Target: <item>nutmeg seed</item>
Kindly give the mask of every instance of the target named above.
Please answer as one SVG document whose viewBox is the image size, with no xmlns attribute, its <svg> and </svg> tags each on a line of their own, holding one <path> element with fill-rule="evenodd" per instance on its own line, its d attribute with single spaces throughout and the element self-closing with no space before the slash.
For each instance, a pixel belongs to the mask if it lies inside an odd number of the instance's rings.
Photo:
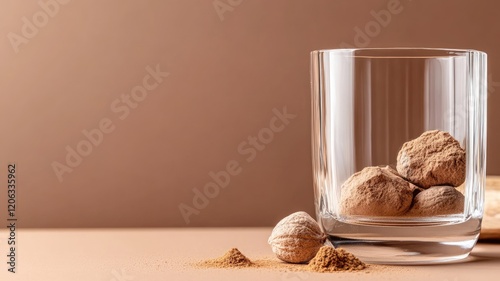
<svg viewBox="0 0 500 281">
<path fill-rule="evenodd" d="M 362 170 L 352 175 L 342 186 L 341 201 L 340 208 L 343 215 L 387 216 L 397 216 L 402 215 L 407 212 L 411 205 L 414 194 L 419 192 L 418 187 L 406 181 L 398 175 L 397 171 L 388 166 L 386 167 L 366 167 Z"/>
<path fill-rule="evenodd" d="M 414 199 L 413 205 L 407 214 L 409 216 L 429 216 L 444 215 L 462 213 L 464 209 L 464 195 L 452 186 L 433 186 L 426 189 L 417 194 Z"/>
<path fill-rule="evenodd" d="M 308 214 L 305 212 L 301 211 L 292 214 L 282 219 L 274 228 L 268 241 L 277 257 L 285 262 L 294 263 L 303 263 L 307 262 L 313 258 L 324 243 L 327 237 L 322 231 L 317 222 Z"/>
<path fill-rule="evenodd" d="M 446 185 L 450 185 L 456 187 L 460 185 L 465 181 L 466 167 L 466 153 L 457 140 L 452 137 L 449 133 L 437 130 L 425 132 L 416 139 L 404 143 L 397 157 L 397 170 L 404 178 L 417 185 L 425 189 L 431 186 Z"/>
</svg>

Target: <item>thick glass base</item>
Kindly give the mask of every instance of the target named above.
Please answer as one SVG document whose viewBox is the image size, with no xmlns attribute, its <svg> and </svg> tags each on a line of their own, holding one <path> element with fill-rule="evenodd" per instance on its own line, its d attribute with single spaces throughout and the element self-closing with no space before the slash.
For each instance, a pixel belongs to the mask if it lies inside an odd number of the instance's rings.
<svg viewBox="0 0 500 281">
<path fill-rule="evenodd" d="M 320 221 L 332 244 L 336 247 L 344 248 L 362 260 L 369 263 L 390 264 L 428 264 L 449 262 L 466 258 L 476 243 L 480 232 L 481 220 L 476 218 L 459 221 L 453 219 L 447 222 L 440 220 L 440 222 L 413 222 L 409 221 L 405 223 L 401 221 L 395 224 L 379 223 L 372 221 L 368 224 L 350 221 L 340 221 L 333 217 L 322 217 Z"/>
</svg>

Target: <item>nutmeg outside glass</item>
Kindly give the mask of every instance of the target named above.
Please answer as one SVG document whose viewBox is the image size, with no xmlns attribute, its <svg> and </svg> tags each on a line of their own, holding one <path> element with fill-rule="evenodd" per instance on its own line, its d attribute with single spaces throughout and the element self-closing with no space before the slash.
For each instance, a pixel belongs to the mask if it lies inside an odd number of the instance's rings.
<svg viewBox="0 0 500 281">
<path fill-rule="evenodd" d="M 390 264 L 421 264 L 445 262 L 462 259 L 468 256 L 478 239 L 483 213 L 486 149 L 486 104 L 487 100 L 486 69 L 486 53 L 473 50 L 410 48 L 384 48 L 380 49 L 337 49 L 312 51 L 311 57 L 312 113 L 312 152 L 316 215 L 321 227 L 335 246 L 345 248 L 366 262 Z M 398 152 L 404 143 L 418 137 L 428 130 L 442 130 L 452 135 L 466 152 L 466 179 L 464 184 L 457 188 L 465 196 L 464 211 L 458 214 L 415 217 L 402 215 L 389 217 L 344 215 L 340 210 L 340 200 L 343 184 L 350 176 L 368 166 L 396 166 Z"/>
</svg>

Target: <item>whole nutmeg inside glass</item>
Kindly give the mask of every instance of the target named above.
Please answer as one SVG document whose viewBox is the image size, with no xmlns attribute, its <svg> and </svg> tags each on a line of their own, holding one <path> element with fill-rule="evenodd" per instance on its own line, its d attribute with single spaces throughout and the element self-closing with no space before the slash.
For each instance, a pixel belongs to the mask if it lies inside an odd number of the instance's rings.
<svg viewBox="0 0 500 281">
<path fill-rule="evenodd" d="M 467 257 L 478 239 L 483 213 L 486 149 L 486 53 L 473 50 L 411 48 L 381 48 L 377 49 L 344 49 L 320 50 L 311 52 L 312 138 L 315 203 L 318 222 L 333 244 L 346 249 L 364 261 L 376 263 L 408 264 L 446 262 Z"/>
</svg>

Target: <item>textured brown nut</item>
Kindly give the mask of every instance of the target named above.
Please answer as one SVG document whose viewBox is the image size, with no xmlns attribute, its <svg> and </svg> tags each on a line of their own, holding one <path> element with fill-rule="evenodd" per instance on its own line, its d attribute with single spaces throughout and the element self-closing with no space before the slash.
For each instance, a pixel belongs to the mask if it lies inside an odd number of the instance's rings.
<svg viewBox="0 0 500 281">
<path fill-rule="evenodd" d="M 307 262 L 312 259 L 323 245 L 326 239 L 326 235 L 322 231 L 317 222 L 309 215 L 305 212 L 296 212 L 282 219 L 274 228 L 268 242 L 271 246 L 273 251 L 278 258 L 286 262 L 295 263 L 302 263 Z"/>
<path fill-rule="evenodd" d="M 461 148 L 459 142 L 452 137 L 449 133 L 436 130 L 432 131 L 427 131 L 417 138 L 405 143 L 398 154 L 397 161 L 397 171 L 405 178 L 411 182 L 423 188 L 427 188 L 431 186 L 443 185 L 460 186 L 465 180 L 465 171 L 466 167 L 465 162 L 465 150 Z"/>
<path fill-rule="evenodd" d="M 429 216 L 444 215 L 462 213 L 464 209 L 464 195 L 455 188 L 451 186 L 435 186 L 424 190 L 415 196 L 413 205 L 408 214 L 410 216 Z"/>
<path fill-rule="evenodd" d="M 366 167 L 361 171 L 354 174 L 342 185 L 341 196 L 341 214 L 346 215 L 386 216 L 397 216 L 402 215 L 407 212 L 411 205 L 414 194 L 418 192 L 418 188 L 400 177 L 395 170 L 387 166 L 383 168 L 379 167 Z"/>
</svg>

